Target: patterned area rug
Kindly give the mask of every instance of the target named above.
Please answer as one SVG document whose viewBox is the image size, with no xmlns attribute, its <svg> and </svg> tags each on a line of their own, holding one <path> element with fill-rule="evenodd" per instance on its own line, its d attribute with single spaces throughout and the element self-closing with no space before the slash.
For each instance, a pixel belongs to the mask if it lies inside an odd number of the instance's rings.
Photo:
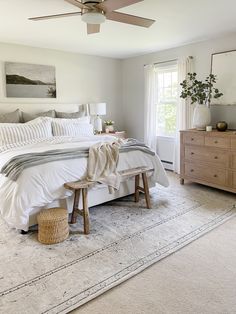
<svg viewBox="0 0 236 314">
<path fill-rule="evenodd" d="M 139 205 L 135 204 L 132 197 L 128 197 L 100 206 L 91 209 L 91 235 L 85 236 L 77 231 L 82 230 L 80 223 L 74 226 L 70 238 L 62 243 L 50 246 L 44 246 L 37 242 L 37 234 L 33 232 L 27 235 L 21 235 L 7 227 L 1 219 L 0 222 L 0 313 L 67 313 L 140 272 L 149 266 L 176 251 L 236 215 L 235 204 L 235 195 L 192 184 L 182 187 L 177 185 L 173 176 L 171 188 L 155 188 L 151 189 L 152 210 L 146 209 L 144 199 L 141 200 Z"/>
</svg>

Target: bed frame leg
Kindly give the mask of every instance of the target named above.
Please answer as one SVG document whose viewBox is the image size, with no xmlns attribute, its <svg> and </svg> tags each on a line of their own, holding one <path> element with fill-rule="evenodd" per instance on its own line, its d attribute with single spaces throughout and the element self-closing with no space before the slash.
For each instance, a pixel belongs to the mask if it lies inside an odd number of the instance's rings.
<svg viewBox="0 0 236 314">
<path fill-rule="evenodd" d="M 29 234 L 28 233 L 28 231 L 21 230 L 20 234 L 21 233 L 23 235 Z"/>
</svg>

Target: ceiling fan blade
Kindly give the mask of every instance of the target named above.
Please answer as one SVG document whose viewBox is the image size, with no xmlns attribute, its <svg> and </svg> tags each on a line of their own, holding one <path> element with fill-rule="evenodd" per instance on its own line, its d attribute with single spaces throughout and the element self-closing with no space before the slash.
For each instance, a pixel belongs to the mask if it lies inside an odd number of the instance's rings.
<svg viewBox="0 0 236 314">
<path fill-rule="evenodd" d="M 149 19 L 144 18 L 132 15 L 122 13 L 118 12 L 111 12 L 105 15 L 108 20 L 110 20 L 123 23 L 130 24 L 134 25 L 148 28 L 149 27 L 155 22 L 155 20 Z"/>
<path fill-rule="evenodd" d="M 87 34 L 92 34 L 101 32 L 100 31 L 100 24 L 87 24 Z"/>
<path fill-rule="evenodd" d="M 75 6 L 80 8 L 81 9 L 89 9 L 87 8 L 89 7 L 84 4 L 76 0 L 64 0 L 67 2 Z"/>
<path fill-rule="evenodd" d="M 72 13 L 67 13 L 52 15 L 42 16 L 29 18 L 29 20 L 37 21 L 40 20 L 52 19 L 56 18 L 60 18 L 64 17 L 73 16 L 81 15 L 81 12 L 70 12 Z"/>
<path fill-rule="evenodd" d="M 96 5 L 97 8 L 101 9 L 106 12 L 109 12 L 120 9 L 127 6 L 140 2 L 144 1 L 142 0 L 106 0 Z"/>
</svg>

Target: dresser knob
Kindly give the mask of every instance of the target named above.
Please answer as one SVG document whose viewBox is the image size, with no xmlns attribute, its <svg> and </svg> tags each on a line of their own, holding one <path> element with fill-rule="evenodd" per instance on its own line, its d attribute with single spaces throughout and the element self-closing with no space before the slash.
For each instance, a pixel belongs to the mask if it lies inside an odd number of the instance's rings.
<svg viewBox="0 0 236 314">
<path fill-rule="evenodd" d="M 218 156 L 215 156 L 214 159 L 218 159 Z"/>
<path fill-rule="evenodd" d="M 216 174 L 213 176 L 216 178 L 219 176 Z"/>
<path fill-rule="evenodd" d="M 216 144 L 219 142 L 216 140 L 213 142 Z"/>
<path fill-rule="evenodd" d="M 194 169 L 191 169 L 190 172 L 194 172 Z"/>
<path fill-rule="evenodd" d="M 191 138 L 191 141 L 194 141 L 194 138 Z"/>
<path fill-rule="evenodd" d="M 191 155 L 194 155 L 194 152 L 191 152 Z"/>
</svg>

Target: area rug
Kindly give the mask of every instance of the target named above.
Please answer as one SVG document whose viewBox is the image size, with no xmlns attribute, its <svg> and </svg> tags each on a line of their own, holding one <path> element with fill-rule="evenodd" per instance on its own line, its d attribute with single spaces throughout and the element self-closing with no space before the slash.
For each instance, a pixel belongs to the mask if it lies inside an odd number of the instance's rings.
<svg viewBox="0 0 236 314">
<path fill-rule="evenodd" d="M 146 209 L 144 199 L 137 205 L 131 196 L 100 206 L 91 209 L 91 234 L 87 236 L 81 234 L 82 227 L 79 222 L 73 227 L 71 236 L 64 242 L 56 245 L 45 246 L 37 242 L 37 235 L 34 231 L 27 235 L 21 235 L 7 227 L 1 219 L 0 222 L 0 313 L 49 313 L 67 313 L 140 272 L 149 266 L 183 247 L 236 215 L 234 195 L 194 185 L 190 187 L 155 188 L 151 190 L 152 209 Z"/>
</svg>

